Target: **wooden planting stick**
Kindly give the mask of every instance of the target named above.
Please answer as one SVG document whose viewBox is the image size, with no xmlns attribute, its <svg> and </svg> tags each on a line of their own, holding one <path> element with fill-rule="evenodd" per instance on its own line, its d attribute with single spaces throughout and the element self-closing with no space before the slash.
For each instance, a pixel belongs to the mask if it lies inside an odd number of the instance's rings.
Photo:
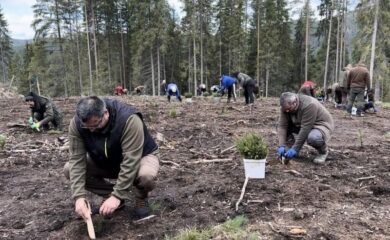
<svg viewBox="0 0 390 240">
<path fill-rule="evenodd" d="M 86 220 L 88 232 L 88 234 L 91 240 L 92 239 L 96 239 L 95 232 L 92 220 L 92 216 L 90 215 L 88 219 Z M 85 201 L 88 209 L 91 210 L 91 209 L 90 205 L 88 201 Z"/>
<path fill-rule="evenodd" d="M 232 159 L 230 158 L 226 158 L 224 159 L 202 159 L 197 161 L 191 162 L 194 164 L 204 163 L 208 163 L 223 162 L 232 161 Z"/>
<path fill-rule="evenodd" d="M 241 194 L 239 199 L 236 204 L 236 211 L 238 211 L 238 207 L 243 198 L 243 197 L 245 193 L 246 188 L 249 178 L 250 177 L 246 177 L 243 187 L 241 191 Z"/>
</svg>

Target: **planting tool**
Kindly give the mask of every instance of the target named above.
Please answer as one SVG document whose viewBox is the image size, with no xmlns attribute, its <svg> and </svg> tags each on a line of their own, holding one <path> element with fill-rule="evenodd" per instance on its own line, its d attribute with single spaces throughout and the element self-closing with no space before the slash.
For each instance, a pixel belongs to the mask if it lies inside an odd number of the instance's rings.
<svg viewBox="0 0 390 240">
<path fill-rule="evenodd" d="M 88 234 L 91 240 L 92 239 L 96 239 L 95 232 L 92 220 L 92 216 L 90 215 L 88 219 L 86 220 L 88 232 Z M 91 209 L 90 205 L 88 201 L 85 201 L 86 204 L 88 209 L 91 211 Z"/>
</svg>

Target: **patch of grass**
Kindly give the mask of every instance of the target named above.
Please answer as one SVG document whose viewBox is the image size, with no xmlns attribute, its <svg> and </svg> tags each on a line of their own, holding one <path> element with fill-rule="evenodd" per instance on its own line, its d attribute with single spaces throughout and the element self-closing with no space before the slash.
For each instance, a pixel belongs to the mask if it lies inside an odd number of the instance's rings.
<svg viewBox="0 0 390 240">
<path fill-rule="evenodd" d="M 384 137 L 388 140 L 390 140 L 390 130 L 388 133 L 387 131 L 384 135 Z"/>
<path fill-rule="evenodd" d="M 0 149 L 3 149 L 5 144 L 6 144 L 6 136 L 2 134 L 0 134 Z"/>
<path fill-rule="evenodd" d="M 152 202 L 154 203 L 150 203 L 149 207 L 151 211 L 152 212 L 156 212 L 162 208 L 162 205 L 161 204 L 157 202 Z"/>
<path fill-rule="evenodd" d="M 173 118 L 176 118 L 177 116 L 177 112 L 175 108 L 171 109 L 169 112 L 169 116 Z"/>
<path fill-rule="evenodd" d="M 207 97 L 210 96 L 209 92 L 204 92 L 203 95 L 203 97 Z"/>
<path fill-rule="evenodd" d="M 383 102 L 382 104 L 382 108 L 385 109 L 390 109 L 390 102 Z"/>
<path fill-rule="evenodd" d="M 192 93 L 188 92 L 187 92 L 185 93 L 184 94 L 185 98 L 192 98 L 193 97 Z"/>
<path fill-rule="evenodd" d="M 180 231 L 178 235 L 172 238 L 166 237 L 165 240 L 197 240 L 220 239 L 230 239 L 234 240 L 249 239 L 259 239 L 259 236 L 257 232 L 251 232 L 247 229 L 248 219 L 243 216 L 239 216 L 231 219 L 220 225 L 219 225 L 201 230 L 198 230 L 194 228 L 190 228 L 186 229 Z"/>
</svg>

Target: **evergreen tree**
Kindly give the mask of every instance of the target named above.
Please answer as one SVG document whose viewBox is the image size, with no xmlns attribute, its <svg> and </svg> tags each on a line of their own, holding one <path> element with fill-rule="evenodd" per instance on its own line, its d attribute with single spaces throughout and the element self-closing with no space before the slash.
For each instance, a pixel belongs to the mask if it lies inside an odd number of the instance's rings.
<svg viewBox="0 0 390 240">
<path fill-rule="evenodd" d="M 8 68 L 10 64 L 13 52 L 12 47 L 12 41 L 9 34 L 7 21 L 6 20 L 3 15 L 1 5 L 0 8 L 0 62 L 1 66 L 0 69 L 1 77 L 4 83 L 8 82 Z"/>
</svg>

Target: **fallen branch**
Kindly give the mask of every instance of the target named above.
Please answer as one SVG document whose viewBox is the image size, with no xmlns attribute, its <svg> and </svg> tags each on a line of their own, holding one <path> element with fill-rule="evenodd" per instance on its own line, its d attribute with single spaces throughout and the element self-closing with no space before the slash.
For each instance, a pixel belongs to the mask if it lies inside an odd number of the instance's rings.
<svg viewBox="0 0 390 240">
<path fill-rule="evenodd" d="M 250 177 L 246 177 L 244 184 L 242 188 L 240 197 L 237 202 L 236 205 L 236 211 L 238 211 L 238 207 L 243 198 L 243 197 L 245 193 L 246 188 L 249 178 Z"/>
<path fill-rule="evenodd" d="M 203 159 L 192 162 L 194 164 L 205 163 L 209 163 L 224 162 L 232 161 L 234 159 L 229 158 L 225 158 L 227 159 Z"/>
<path fill-rule="evenodd" d="M 365 177 L 357 178 L 356 181 L 368 180 L 376 178 L 376 176 L 367 176 L 369 177 Z"/>
<path fill-rule="evenodd" d="M 285 170 L 282 172 L 289 173 L 290 173 L 294 175 L 302 177 L 304 175 L 299 172 L 295 170 L 291 169 L 289 170 Z"/>
<path fill-rule="evenodd" d="M 166 164 L 170 164 L 174 165 L 178 167 L 180 167 L 180 165 L 172 161 L 164 160 L 160 160 L 160 162 Z"/>
<path fill-rule="evenodd" d="M 221 151 L 220 154 L 222 154 L 236 147 L 235 146 L 234 144 L 233 146 L 231 146 Z"/>
</svg>

